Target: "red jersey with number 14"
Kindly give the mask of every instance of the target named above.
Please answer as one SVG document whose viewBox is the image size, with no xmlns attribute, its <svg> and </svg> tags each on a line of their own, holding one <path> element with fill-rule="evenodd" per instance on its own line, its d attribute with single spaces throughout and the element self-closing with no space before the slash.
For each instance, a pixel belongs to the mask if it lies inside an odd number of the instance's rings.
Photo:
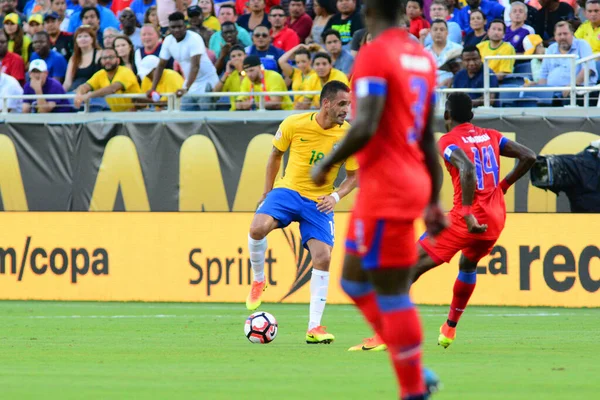
<svg viewBox="0 0 600 400">
<path fill-rule="evenodd" d="M 461 214 L 462 204 L 462 193 L 459 170 L 449 162 L 453 151 L 460 148 L 474 164 L 476 171 L 477 183 L 473 205 L 473 213 L 479 223 L 488 225 L 488 230 L 482 234 L 472 234 L 479 239 L 493 239 L 498 238 L 504 227 L 506 216 L 506 210 L 503 192 L 499 186 L 500 180 L 500 151 L 508 140 L 497 130 L 480 128 L 469 123 L 465 123 L 456 127 L 442 137 L 438 142 L 440 151 L 444 157 L 446 166 L 451 176 L 454 189 L 454 206 L 450 213 L 451 224 L 463 229 L 468 234 L 466 224 Z"/>
<path fill-rule="evenodd" d="M 353 74 L 353 105 L 357 99 L 369 96 L 385 96 L 386 104 L 377 131 L 366 146 L 356 154 L 359 165 L 359 191 L 354 210 L 355 216 L 407 220 L 413 220 L 421 216 L 430 198 L 431 180 L 424 162 L 424 156 L 420 148 L 420 143 L 428 115 L 435 102 L 436 64 L 419 43 L 411 38 L 405 29 L 391 28 L 382 33 L 372 42 L 361 49 L 356 59 Z"/>
</svg>

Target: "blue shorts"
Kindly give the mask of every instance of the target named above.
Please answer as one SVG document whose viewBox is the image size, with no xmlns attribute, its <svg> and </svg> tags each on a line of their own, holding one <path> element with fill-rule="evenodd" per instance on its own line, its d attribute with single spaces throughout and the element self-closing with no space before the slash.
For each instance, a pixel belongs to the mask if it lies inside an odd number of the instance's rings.
<svg viewBox="0 0 600 400">
<path fill-rule="evenodd" d="M 278 221 L 280 229 L 286 227 L 293 221 L 299 222 L 302 241 L 302 245 L 307 248 L 306 243 L 311 239 L 315 239 L 331 246 L 334 244 L 334 212 L 328 214 L 318 211 L 316 202 L 307 198 L 302 197 L 298 192 L 289 189 L 281 188 L 276 188 L 269 193 L 263 203 L 259 205 L 256 213 L 269 215 Z"/>
</svg>

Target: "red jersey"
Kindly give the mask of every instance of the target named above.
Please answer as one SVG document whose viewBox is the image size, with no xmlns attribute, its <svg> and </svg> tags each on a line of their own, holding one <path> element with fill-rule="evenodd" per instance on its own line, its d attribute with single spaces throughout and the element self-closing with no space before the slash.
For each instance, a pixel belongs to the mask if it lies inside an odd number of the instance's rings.
<svg viewBox="0 0 600 400">
<path fill-rule="evenodd" d="M 438 143 L 441 152 L 444 157 L 446 166 L 451 176 L 454 189 L 454 206 L 450 213 L 451 223 L 467 231 L 466 224 L 461 214 L 462 202 L 462 191 L 460 180 L 459 170 L 449 162 L 452 152 L 460 147 L 476 167 L 477 184 L 473 205 L 473 213 L 480 224 L 488 224 L 488 229 L 485 233 L 473 235 L 480 239 L 497 238 L 504 227 L 506 216 L 506 210 L 503 192 L 499 186 L 500 180 L 500 151 L 508 140 L 497 130 L 480 128 L 470 123 L 465 123 L 458 126 L 441 138 Z"/>
<path fill-rule="evenodd" d="M 11 52 L 7 52 L 2 60 L 0 60 L 2 67 L 2 73 L 7 73 L 5 74 L 10 75 L 19 81 L 20 84 L 23 85 L 25 81 L 25 69 L 23 60 L 21 56 L 15 53 Z"/>
<path fill-rule="evenodd" d="M 355 62 L 353 76 L 353 99 L 376 95 L 386 96 L 386 104 L 377 131 L 367 145 L 356 154 L 359 165 L 359 191 L 354 210 L 358 218 L 371 217 L 406 220 L 413 220 L 421 216 L 430 198 L 431 190 L 431 181 L 420 146 L 421 137 L 425 126 L 427 117 L 435 102 L 436 64 L 418 42 L 411 38 L 405 29 L 391 28 L 380 35 L 371 43 L 361 48 Z"/>
<path fill-rule="evenodd" d="M 421 16 L 418 17 L 410 20 L 410 23 L 409 32 L 419 39 L 420 35 L 420 31 L 423 29 L 431 28 L 429 23 L 426 19 Z"/>
</svg>

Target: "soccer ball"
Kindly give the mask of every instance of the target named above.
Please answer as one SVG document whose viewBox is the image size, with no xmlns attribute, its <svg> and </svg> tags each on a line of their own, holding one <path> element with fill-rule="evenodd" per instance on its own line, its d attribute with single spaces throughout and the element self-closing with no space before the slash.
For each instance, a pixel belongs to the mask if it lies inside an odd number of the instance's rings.
<svg viewBox="0 0 600 400">
<path fill-rule="evenodd" d="M 278 325 L 274 316 L 266 312 L 261 311 L 252 314 L 246 320 L 244 328 L 245 335 L 250 342 L 264 344 L 272 342 L 276 338 L 278 330 Z"/>
</svg>

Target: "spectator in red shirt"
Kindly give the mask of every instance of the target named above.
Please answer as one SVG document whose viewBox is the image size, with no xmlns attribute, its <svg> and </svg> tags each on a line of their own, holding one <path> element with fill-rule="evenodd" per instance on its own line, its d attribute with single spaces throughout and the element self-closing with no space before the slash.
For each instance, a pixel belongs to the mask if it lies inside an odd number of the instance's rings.
<svg viewBox="0 0 600 400">
<path fill-rule="evenodd" d="M 248 6 L 249 0 L 236 0 L 236 10 L 238 15 L 240 15 L 247 14 L 251 12 L 251 10 Z M 280 0 L 265 0 L 265 12 L 270 12 L 271 7 L 275 5 L 280 5 Z"/>
<path fill-rule="evenodd" d="M 2 65 L 1 72 L 11 76 L 15 78 L 22 86 L 25 82 L 25 69 L 23 59 L 17 54 L 8 51 L 8 38 L 5 32 L 0 29 L 0 61 Z"/>
<path fill-rule="evenodd" d="M 430 26 L 429 22 L 423 17 L 423 0 L 408 0 L 406 6 L 406 14 L 410 19 L 410 27 L 409 29 L 411 34 L 418 38 L 420 37 L 420 33 L 422 29 L 428 29 Z"/>
<path fill-rule="evenodd" d="M 306 0 L 291 0 L 289 4 L 289 16 L 287 23 L 290 28 L 295 31 L 299 38 L 301 43 L 304 43 L 311 32 L 313 21 L 311 17 L 306 13 Z"/>
<path fill-rule="evenodd" d="M 272 44 L 276 47 L 283 50 L 286 52 L 295 47 L 300 43 L 300 39 L 295 31 L 285 25 L 286 19 L 285 12 L 281 6 L 273 6 L 269 15 L 269 21 L 271 24 L 270 34 L 272 38 Z"/>
</svg>

